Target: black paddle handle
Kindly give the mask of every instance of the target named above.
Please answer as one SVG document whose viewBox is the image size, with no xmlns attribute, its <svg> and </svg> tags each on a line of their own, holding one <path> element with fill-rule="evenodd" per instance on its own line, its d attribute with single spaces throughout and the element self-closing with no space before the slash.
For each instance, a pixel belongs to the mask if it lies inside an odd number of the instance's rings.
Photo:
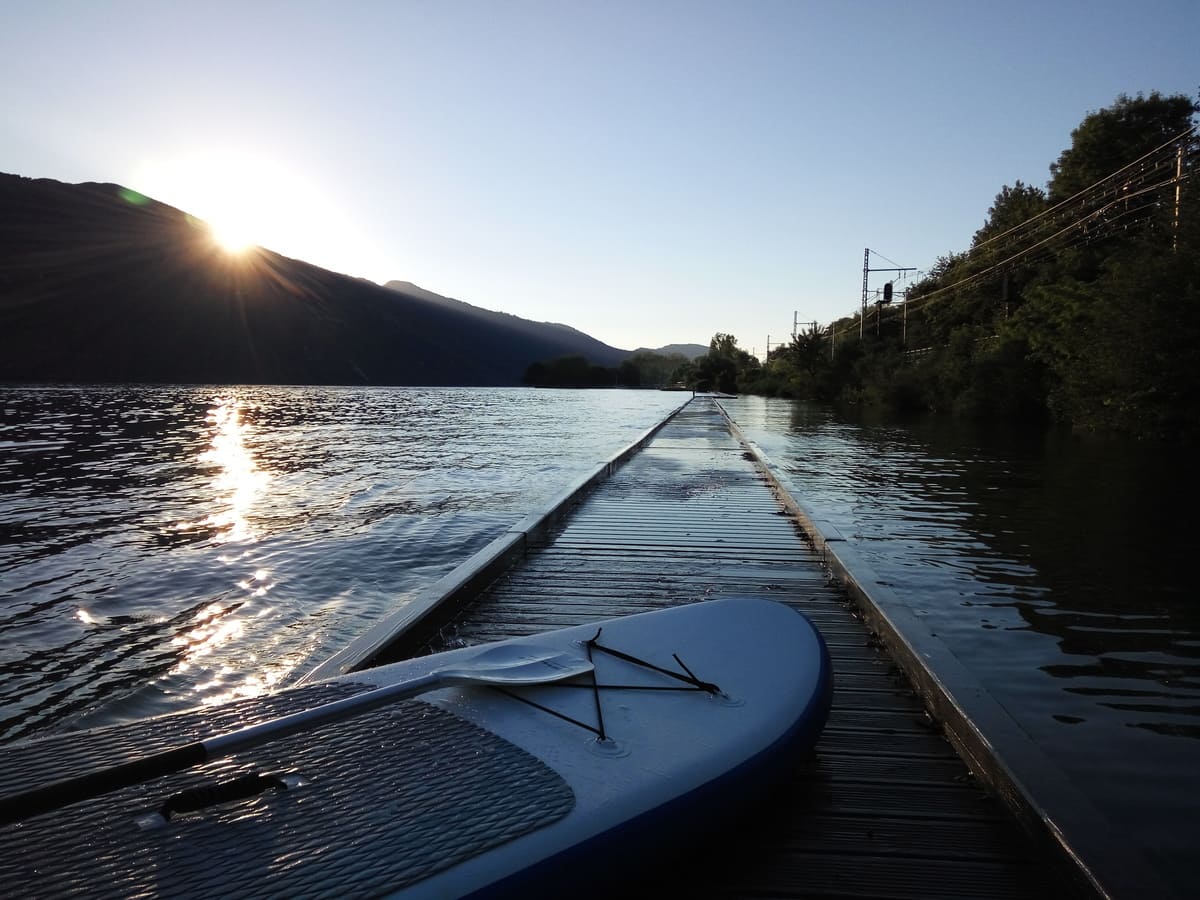
<svg viewBox="0 0 1200 900">
<path fill-rule="evenodd" d="M 0 798 L 0 825 L 10 824 L 165 775 L 205 762 L 209 757 L 202 742 L 196 742 L 136 759 L 132 761 L 69 778 Z"/>
</svg>

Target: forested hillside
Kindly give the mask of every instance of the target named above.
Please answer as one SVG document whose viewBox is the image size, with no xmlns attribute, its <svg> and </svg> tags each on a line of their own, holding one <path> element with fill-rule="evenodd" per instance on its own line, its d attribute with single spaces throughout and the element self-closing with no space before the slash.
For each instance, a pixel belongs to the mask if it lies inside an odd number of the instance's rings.
<svg viewBox="0 0 1200 900">
<path fill-rule="evenodd" d="M 1200 107 L 1187 96 L 1120 96 L 1110 107 L 1088 114 L 1071 135 L 1071 143 L 1052 164 L 1045 188 L 1016 182 L 1002 187 L 967 249 L 946 254 L 918 282 L 870 305 L 865 321 L 857 314 L 808 332 L 773 353 L 762 371 L 748 369 L 738 383 L 742 390 L 996 418 L 1058 421 L 1082 429 L 1191 440 L 1200 437 L 1200 186 L 1197 182 L 1200 148 L 1194 118 Z"/>
</svg>

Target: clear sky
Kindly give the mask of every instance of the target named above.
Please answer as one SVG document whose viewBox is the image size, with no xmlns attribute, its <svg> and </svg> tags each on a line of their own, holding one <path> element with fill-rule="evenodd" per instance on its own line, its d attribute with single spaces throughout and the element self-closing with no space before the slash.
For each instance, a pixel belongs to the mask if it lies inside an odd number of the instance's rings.
<svg viewBox="0 0 1200 900">
<path fill-rule="evenodd" d="M 72 182 L 122 183 L 285 254 L 374 281 L 407 280 L 441 294 L 530 319 L 563 322 L 620 348 L 707 341 L 720 330 L 759 354 L 791 333 L 794 317 L 826 323 L 858 308 L 866 247 L 901 265 L 928 268 L 940 254 L 965 249 L 1001 186 L 1020 180 L 1040 186 L 1084 114 L 1141 91 L 1195 95 L 1200 84 L 1200 0 L 947 2 L 766 2 L 762 0 L 385 0 L 186 2 L 4 0 L 0 8 L 0 171 Z"/>
</svg>

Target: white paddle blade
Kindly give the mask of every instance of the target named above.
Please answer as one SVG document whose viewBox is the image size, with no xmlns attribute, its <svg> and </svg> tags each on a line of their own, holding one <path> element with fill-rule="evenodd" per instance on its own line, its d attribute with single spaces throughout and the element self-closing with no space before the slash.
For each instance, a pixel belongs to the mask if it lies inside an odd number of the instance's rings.
<svg viewBox="0 0 1200 900">
<path fill-rule="evenodd" d="M 592 662 L 582 656 L 561 650 L 532 646 L 503 645 L 490 648 L 457 665 L 445 667 L 440 673 L 442 684 L 457 684 L 472 683 L 514 686 L 555 682 L 590 673 L 593 668 Z"/>
</svg>

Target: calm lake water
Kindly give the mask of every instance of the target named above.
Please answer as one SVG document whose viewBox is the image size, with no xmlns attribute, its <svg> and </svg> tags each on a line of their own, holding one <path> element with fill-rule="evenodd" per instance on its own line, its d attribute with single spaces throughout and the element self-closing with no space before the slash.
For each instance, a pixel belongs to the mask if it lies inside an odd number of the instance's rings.
<svg viewBox="0 0 1200 900">
<path fill-rule="evenodd" d="M 1200 601 L 1191 569 L 1200 555 L 1193 519 L 1199 498 L 1194 451 L 1127 441 L 1080 439 L 1064 433 L 1025 432 L 946 421 L 894 422 L 841 418 L 828 410 L 791 401 L 745 398 L 722 403 L 746 434 L 785 472 L 800 500 L 854 543 L 884 582 L 918 614 L 1106 817 L 1144 848 L 1185 896 L 1191 892 L 1200 845 Z"/>
<path fill-rule="evenodd" d="M 537 511 L 688 398 L 663 392 L 425 389 L 130 387 L 8 388 L 0 396 L 0 740 L 154 714 L 258 693 L 297 678 L 531 511 Z M 1190 573 L 1200 547 L 1190 524 L 1198 499 L 1192 454 L 1171 448 L 933 422 L 901 424 L 840 418 L 827 410 L 779 400 L 744 398 L 723 402 L 741 426 L 787 473 L 800 499 L 821 518 L 833 522 L 1102 811 L 1148 849 L 1174 883 L 1188 886 L 1200 847 L 1195 822 L 1200 811 L 1200 606 Z"/>
<path fill-rule="evenodd" d="M 0 388 L 0 741 L 72 725 L 96 724 L 254 695 L 298 677 L 529 513 L 539 510 L 682 403 L 688 395 L 646 391 L 540 391 L 516 389 L 360 389 L 263 387 Z"/>
</svg>

